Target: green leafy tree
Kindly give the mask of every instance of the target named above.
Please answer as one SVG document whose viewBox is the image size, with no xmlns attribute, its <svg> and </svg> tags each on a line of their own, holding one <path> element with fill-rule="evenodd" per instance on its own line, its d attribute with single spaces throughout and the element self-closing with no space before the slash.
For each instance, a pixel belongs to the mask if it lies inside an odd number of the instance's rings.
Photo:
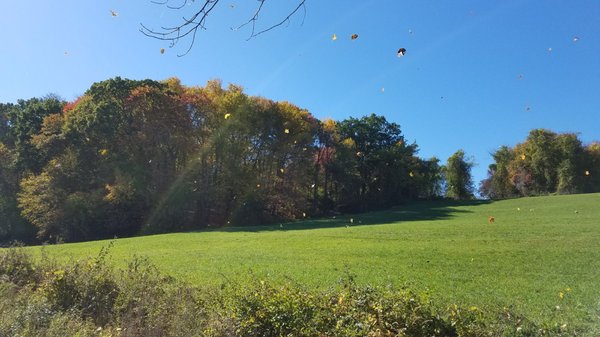
<svg viewBox="0 0 600 337">
<path fill-rule="evenodd" d="M 577 173 L 583 177 L 583 191 L 587 193 L 600 192 L 600 142 L 594 142 L 584 147 L 584 161 L 582 171 Z"/>
<path fill-rule="evenodd" d="M 359 119 L 350 118 L 339 123 L 338 130 L 345 146 L 355 151 L 355 163 L 358 174 L 358 180 L 347 182 L 348 187 L 355 189 L 350 195 L 359 196 L 348 207 L 353 211 L 362 210 L 376 206 L 382 206 L 394 204 L 403 199 L 412 197 L 409 178 L 416 166 L 413 157 L 417 150 L 416 144 L 407 145 L 398 124 L 388 122 L 384 117 L 373 114 Z"/>
<path fill-rule="evenodd" d="M 556 144 L 557 150 L 560 154 L 560 163 L 557 169 L 558 181 L 556 189 L 558 193 L 566 194 L 579 193 L 583 190 L 584 176 L 580 173 L 584 172 L 584 150 L 581 141 L 578 139 L 576 134 L 569 133 L 567 134 L 561 134 L 556 136 Z"/>
<path fill-rule="evenodd" d="M 9 103 L 5 104 L 0 102 L 0 142 L 4 143 L 5 145 L 10 144 L 14 144 L 14 142 L 11 125 L 10 116 L 11 112 L 14 108 L 14 105 Z"/>
<path fill-rule="evenodd" d="M 14 152 L 0 141 L 0 242 L 4 241 L 17 240 L 30 242 L 35 235 L 35 228 L 25 220 L 21 216 L 17 201 L 17 193 L 19 189 L 19 175 L 16 169 L 16 156 Z"/>
<path fill-rule="evenodd" d="M 496 151 L 492 155 L 494 163 L 489 166 L 488 173 L 488 178 L 481 184 L 480 191 L 480 195 L 493 199 L 501 199 L 513 197 L 517 195 L 518 191 L 511 182 L 510 177 L 510 163 L 516 159 L 515 152 L 510 148 L 506 146 L 502 146 Z"/>
<path fill-rule="evenodd" d="M 416 174 L 418 174 L 418 183 L 417 188 L 419 192 L 419 197 L 425 199 L 431 199 L 443 196 L 443 188 L 442 186 L 444 177 L 442 167 L 440 164 L 440 160 L 436 157 L 425 160 L 419 159 L 419 167 Z"/>
<path fill-rule="evenodd" d="M 471 174 L 471 170 L 474 164 L 473 162 L 467 159 L 463 150 L 459 150 L 447 159 L 447 163 L 444 169 L 446 184 L 446 197 L 458 200 L 465 200 L 474 198 L 473 191 L 473 186 Z"/>
<path fill-rule="evenodd" d="M 44 165 L 44 159 L 31 142 L 33 136 L 39 133 L 42 127 L 44 118 L 49 115 L 55 113 L 60 113 L 65 103 L 58 98 L 53 96 L 49 96 L 41 99 L 35 98 L 28 100 L 19 100 L 10 113 L 10 122 L 12 131 L 14 138 L 15 149 L 17 156 L 17 160 L 16 164 L 19 171 L 23 172 L 30 171 L 38 174 Z"/>
</svg>

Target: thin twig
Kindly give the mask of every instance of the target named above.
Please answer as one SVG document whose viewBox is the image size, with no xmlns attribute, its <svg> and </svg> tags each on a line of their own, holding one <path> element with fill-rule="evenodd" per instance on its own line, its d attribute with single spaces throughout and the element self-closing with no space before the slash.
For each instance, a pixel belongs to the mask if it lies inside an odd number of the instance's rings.
<svg viewBox="0 0 600 337">
<path fill-rule="evenodd" d="M 164 41 L 169 41 L 171 47 L 175 46 L 182 38 L 191 37 L 191 42 L 186 52 L 177 56 L 184 56 L 190 52 L 195 42 L 198 29 L 206 29 L 206 21 L 210 14 L 221 0 L 205 0 L 200 7 L 190 18 L 182 17 L 183 23 L 173 27 L 162 27 L 158 30 L 151 29 L 141 23 L 140 31 L 146 36 Z M 247 40 L 279 27 L 285 23 L 289 24 L 290 18 L 298 12 L 301 7 L 304 11 L 302 23 L 303 25 L 306 14 L 305 0 L 300 0 L 297 6 L 281 21 L 260 31 L 256 32 L 256 23 L 262 10 L 266 0 L 258 0 L 259 3 L 254 14 L 250 19 L 233 30 L 238 30 L 252 23 L 251 35 Z M 151 0 L 152 3 L 160 5 L 166 5 L 167 8 L 174 10 L 179 10 L 194 2 L 194 0 L 184 0 L 179 5 L 173 6 L 169 5 L 170 0 L 159 1 Z"/>
</svg>

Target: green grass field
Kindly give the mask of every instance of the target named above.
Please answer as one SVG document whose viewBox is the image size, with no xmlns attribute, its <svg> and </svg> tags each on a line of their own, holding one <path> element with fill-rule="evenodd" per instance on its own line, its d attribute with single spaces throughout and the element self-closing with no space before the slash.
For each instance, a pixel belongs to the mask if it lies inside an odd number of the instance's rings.
<svg viewBox="0 0 600 337">
<path fill-rule="evenodd" d="M 509 307 L 539 321 L 552 316 L 563 315 L 569 324 L 600 327 L 600 194 L 579 195 L 526 198 L 494 202 L 424 202 L 405 205 L 386 211 L 324 219 L 303 221 L 272 226 L 222 229 L 218 230 L 116 239 L 110 253 L 111 261 L 122 266 L 134 255 L 146 256 L 164 272 L 196 284 L 219 284 L 234 279 L 242 282 L 252 273 L 258 277 L 282 281 L 289 279 L 308 286 L 325 287 L 334 286 L 347 269 L 359 283 L 406 285 L 418 290 L 429 290 L 433 298 L 443 305 L 454 303 L 491 308 Z M 97 255 L 100 250 L 108 241 L 47 246 L 44 250 L 51 256 L 65 260 Z M 495 217 L 495 224 L 488 223 L 488 216 Z M 30 247 L 32 251 L 39 252 L 40 247 Z"/>
</svg>

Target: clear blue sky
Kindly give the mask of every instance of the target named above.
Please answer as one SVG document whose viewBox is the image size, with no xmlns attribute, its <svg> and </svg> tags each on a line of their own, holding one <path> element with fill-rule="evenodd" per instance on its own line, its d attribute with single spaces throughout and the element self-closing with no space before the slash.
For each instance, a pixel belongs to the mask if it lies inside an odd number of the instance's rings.
<svg viewBox="0 0 600 337">
<path fill-rule="evenodd" d="M 175 24 L 183 12 L 174 12 L 145 0 L 131 1 L 103 0 L 19 1 L 5 2 L 0 27 L 2 35 L 0 102 L 8 102 L 55 93 L 70 101 L 83 93 L 94 82 L 118 76 L 136 79 L 150 78 L 159 80 L 175 76 L 187 85 L 204 85 L 208 79 L 219 78 L 224 82 L 242 85 L 248 94 L 289 101 L 310 111 L 319 118 L 341 119 L 376 113 L 400 124 L 407 139 L 417 141 L 422 157 L 436 156 L 444 160 L 460 147 L 478 163 L 473 172 L 476 183 L 484 177 L 491 160 L 489 153 L 503 145 L 513 146 L 524 139 L 531 128 L 546 128 L 559 132 L 578 132 L 585 143 L 600 139 L 600 0 L 456 0 L 450 1 L 434 0 L 307 0 L 306 12 L 293 17 L 290 24 L 248 41 L 249 29 L 234 31 L 229 29 L 247 20 L 257 2 L 248 0 L 222 0 L 207 24 L 207 30 L 200 32 L 192 50 L 186 57 L 176 57 L 187 49 L 187 41 L 172 49 L 164 42 L 145 37 L 139 31 L 140 21 L 153 28 Z M 268 0 L 259 25 L 265 26 L 274 22 L 294 6 L 296 0 Z M 406 57 L 398 58 L 395 53 L 401 46 L 407 49 Z M 352 42 L 350 36 L 356 33 L 360 37 Z M 111 9 L 119 14 L 114 18 Z"/>
</svg>

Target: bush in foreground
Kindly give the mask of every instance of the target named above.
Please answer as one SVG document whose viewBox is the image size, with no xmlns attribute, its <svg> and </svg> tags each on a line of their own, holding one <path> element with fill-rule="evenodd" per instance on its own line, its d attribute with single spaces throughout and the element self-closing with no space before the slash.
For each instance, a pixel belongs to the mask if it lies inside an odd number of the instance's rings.
<svg viewBox="0 0 600 337">
<path fill-rule="evenodd" d="M 581 332 L 568 330 L 564 325 L 550 323 L 539 326 L 506 309 L 498 313 L 488 312 L 475 307 L 464 308 L 454 305 L 441 309 L 425 294 L 402 288 L 397 289 L 356 285 L 351 276 L 344 277 L 338 286 L 326 291 L 311 290 L 295 284 L 274 284 L 250 274 L 250 281 L 244 284 L 227 284 L 219 288 L 196 288 L 162 274 L 144 258 L 134 258 L 125 269 L 112 269 L 106 262 L 108 250 L 104 248 L 98 257 L 75 262 L 68 266 L 60 266 L 45 259 L 38 262 L 18 248 L 0 251 L 0 337 L 7 336 L 416 336 L 464 336 L 468 337 L 499 336 L 579 336 Z"/>
</svg>

